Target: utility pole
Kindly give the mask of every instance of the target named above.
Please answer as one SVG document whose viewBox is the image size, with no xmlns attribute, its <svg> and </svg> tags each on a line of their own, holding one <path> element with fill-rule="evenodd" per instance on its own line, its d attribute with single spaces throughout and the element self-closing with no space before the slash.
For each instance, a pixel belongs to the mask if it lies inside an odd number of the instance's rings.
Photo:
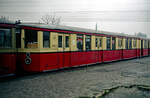
<svg viewBox="0 0 150 98">
<path fill-rule="evenodd" d="M 97 24 L 96 22 L 95 29 L 96 33 L 98 31 Z"/>
</svg>

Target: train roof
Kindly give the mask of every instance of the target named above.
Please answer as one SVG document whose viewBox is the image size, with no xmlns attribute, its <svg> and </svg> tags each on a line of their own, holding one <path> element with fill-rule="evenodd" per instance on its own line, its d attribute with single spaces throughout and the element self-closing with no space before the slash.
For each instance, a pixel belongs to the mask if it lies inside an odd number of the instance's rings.
<svg viewBox="0 0 150 98">
<path fill-rule="evenodd" d="M 109 35 L 114 35 L 123 36 L 127 36 L 127 34 L 117 33 L 106 31 L 102 31 L 98 30 L 98 31 L 90 29 L 77 27 L 68 26 L 58 25 L 50 25 L 39 23 L 23 23 L 18 25 L 25 26 L 26 26 L 38 28 L 53 29 L 60 30 L 64 30 L 76 32 L 80 32 L 91 33 L 95 33 Z M 129 34 L 128 36 L 130 36 Z"/>
<path fill-rule="evenodd" d="M 18 25 L 22 26 L 26 26 L 38 28 L 52 29 L 59 30 L 63 30 L 77 32 L 92 33 L 100 34 L 109 35 L 116 36 L 129 37 L 136 38 L 149 39 L 147 38 L 139 37 L 132 35 L 130 35 L 122 33 L 117 33 L 106 31 L 102 31 L 98 30 L 98 31 L 90 29 L 77 27 L 68 26 L 58 25 L 52 25 L 48 24 L 47 26 L 47 24 L 39 23 L 23 23 Z"/>
<path fill-rule="evenodd" d="M 0 21 L 0 24 L 15 24 L 15 22 L 13 21 Z"/>
<path fill-rule="evenodd" d="M 63 30 L 77 32 L 91 33 L 100 34 L 108 35 L 115 36 L 130 37 L 135 38 L 148 39 L 148 38 L 133 36 L 135 35 L 130 35 L 122 33 L 117 33 L 106 31 L 98 30 L 98 31 L 90 29 L 77 27 L 68 26 L 58 25 L 54 25 L 39 23 L 19 23 L 21 24 L 16 24 L 18 26 L 24 26 L 36 28 L 52 29 L 59 30 Z M 6 22 L 3 24 L 14 24 L 16 23 L 14 22 Z M 1 25 L 1 21 L 0 23 Z"/>
</svg>

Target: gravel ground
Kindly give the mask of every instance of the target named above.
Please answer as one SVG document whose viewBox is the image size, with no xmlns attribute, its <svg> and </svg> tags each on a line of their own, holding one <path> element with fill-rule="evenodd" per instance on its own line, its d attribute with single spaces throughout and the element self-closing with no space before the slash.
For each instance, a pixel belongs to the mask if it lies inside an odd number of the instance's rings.
<svg viewBox="0 0 150 98">
<path fill-rule="evenodd" d="M 149 85 L 150 87 L 150 57 L 146 57 L 144 58 L 128 60 L 110 63 L 93 65 L 87 67 L 83 67 L 73 68 L 62 70 L 50 72 L 31 75 L 28 75 L 20 77 L 16 77 L 0 81 L 0 97 L 3 98 L 18 98 L 22 97 L 27 98 L 33 97 L 31 98 L 71 98 L 86 97 L 95 96 L 99 94 L 102 90 L 111 88 L 111 87 L 123 85 Z M 107 98 L 120 98 L 121 95 L 124 94 L 123 98 L 129 98 L 130 94 L 135 92 L 139 94 L 131 98 L 135 98 L 139 95 L 139 98 L 145 94 L 144 92 L 140 91 L 135 88 L 131 88 L 130 90 L 126 90 L 130 88 L 120 88 L 105 96 Z M 145 96 L 150 96 L 147 92 Z M 148 97 L 143 97 L 146 98 L 150 98 Z"/>
<path fill-rule="evenodd" d="M 150 91 L 148 91 L 140 90 L 135 87 L 128 89 L 130 88 L 125 88 L 121 87 L 123 88 L 119 88 L 105 96 L 104 98 L 150 98 Z"/>
</svg>

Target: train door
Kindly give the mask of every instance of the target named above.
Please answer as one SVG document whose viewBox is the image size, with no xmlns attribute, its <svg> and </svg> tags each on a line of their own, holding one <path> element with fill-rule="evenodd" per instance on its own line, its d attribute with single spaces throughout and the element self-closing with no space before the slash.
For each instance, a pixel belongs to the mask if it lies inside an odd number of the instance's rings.
<svg viewBox="0 0 150 98">
<path fill-rule="evenodd" d="M 69 51 L 70 51 L 70 46 L 69 41 L 70 37 L 69 39 L 70 35 L 68 34 L 58 34 L 58 51 L 64 52 Z"/>
<path fill-rule="evenodd" d="M 98 48 L 99 52 L 98 50 L 99 54 L 98 52 L 99 55 L 98 56 L 98 61 L 101 62 L 103 61 L 103 56 L 102 45 L 103 41 L 102 43 L 102 37 L 98 37 L 97 40 L 98 38 L 98 46 L 97 44 Z"/>
<path fill-rule="evenodd" d="M 143 56 L 143 40 L 141 40 L 141 56 Z"/>
<path fill-rule="evenodd" d="M 70 51 L 70 42 L 69 44 L 70 40 L 70 35 L 68 34 L 58 34 L 58 51 L 60 52 L 59 55 L 59 62 L 61 62 L 60 67 L 60 68 L 69 67 L 70 65 L 70 54 L 71 56 Z"/>
</svg>

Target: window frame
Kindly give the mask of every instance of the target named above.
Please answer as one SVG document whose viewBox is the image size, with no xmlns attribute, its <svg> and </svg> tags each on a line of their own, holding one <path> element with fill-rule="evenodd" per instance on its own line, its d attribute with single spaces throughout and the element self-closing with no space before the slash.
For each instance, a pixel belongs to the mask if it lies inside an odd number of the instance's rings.
<svg viewBox="0 0 150 98">
<path fill-rule="evenodd" d="M 84 43 L 83 45 L 84 41 L 84 36 L 81 34 L 77 34 L 76 37 L 77 50 L 79 51 L 83 51 L 83 47 Z M 80 43 L 82 44 L 79 44 Z"/>
<path fill-rule="evenodd" d="M 129 49 L 132 49 L 132 38 L 130 38 L 129 41 Z"/>
<path fill-rule="evenodd" d="M 95 38 L 95 47 L 98 48 L 98 38 Z"/>
<path fill-rule="evenodd" d="M 123 47 L 123 39 L 122 38 L 118 38 L 118 47 L 121 48 Z"/>
<path fill-rule="evenodd" d="M 71 46 L 69 45 L 70 37 L 69 36 L 65 36 L 65 48 L 69 48 Z M 67 41 L 66 39 L 67 37 Z"/>
<path fill-rule="evenodd" d="M 106 48 L 107 50 L 111 50 L 111 37 L 106 37 Z M 109 39 L 109 44 L 108 42 Z M 109 46 L 109 47 L 108 48 L 108 46 Z"/>
<path fill-rule="evenodd" d="M 63 48 L 63 35 L 58 35 L 58 48 Z M 59 38 L 61 37 L 61 43 L 59 39 Z"/>
<path fill-rule="evenodd" d="M 136 48 L 137 48 L 137 40 L 135 38 L 133 41 L 133 47 Z"/>
<path fill-rule="evenodd" d="M 112 37 L 112 41 L 111 42 L 112 46 L 112 50 L 116 50 L 116 37 Z M 114 42 L 113 43 L 113 41 L 114 41 Z"/>
<path fill-rule="evenodd" d="M 92 42 L 91 38 L 92 40 L 92 36 L 90 35 L 86 35 L 85 38 L 85 47 L 86 51 L 90 51 L 91 49 L 91 40 Z M 90 41 L 88 41 L 89 39 Z M 87 43 L 88 43 L 88 44 L 87 45 Z"/>
<path fill-rule="evenodd" d="M 51 41 L 50 36 L 50 32 L 46 31 L 43 31 L 43 48 L 50 48 L 50 39 Z M 49 33 L 47 35 L 49 36 L 48 39 L 46 39 L 44 40 L 45 37 L 44 36 L 45 33 Z M 46 42 L 45 44 L 45 40 L 49 41 L 48 42 L 48 46 L 45 46 Z"/>
<path fill-rule="evenodd" d="M 129 49 L 129 40 L 130 39 L 126 38 L 126 44 L 125 42 L 126 46 L 126 47 L 124 48 Z"/>
<path fill-rule="evenodd" d="M 148 43 L 147 42 L 149 41 L 145 40 L 144 41 L 144 48 L 147 49 L 148 47 Z"/>
<path fill-rule="evenodd" d="M 25 37 L 24 42 L 25 44 L 24 48 L 30 49 L 31 48 L 38 48 L 38 35 L 39 37 L 38 32 L 37 30 L 25 29 L 24 32 L 25 33 L 24 36 Z M 29 37 L 27 39 L 26 35 L 27 36 Z M 28 33 L 30 35 L 27 35 Z M 35 40 L 37 41 L 32 41 Z M 28 32 L 27 33 L 27 31 L 28 31 Z M 35 35 L 34 36 L 34 34 L 35 34 Z M 35 36 L 36 36 L 36 37 L 35 38 Z M 33 39 L 34 38 L 36 39 Z"/>
<path fill-rule="evenodd" d="M 13 35 L 12 30 L 12 28 L 1 28 L 0 26 L 0 30 L 4 32 L 3 35 L 4 39 L 3 37 L 3 42 L 1 43 L 3 43 L 1 47 L 0 48 L 13 48 L 12 37 L 13 37 L 12 33 Z M 6 34 L 6 33 L 7 30 L 7 33 L 10 33 L 8 34 Z"/>
<path fill-rule="evenodd" d="M 99 48 L 102 48 L 103 44 L 103 38 L 101 36 L 99 39 Z"/>
</svg>

